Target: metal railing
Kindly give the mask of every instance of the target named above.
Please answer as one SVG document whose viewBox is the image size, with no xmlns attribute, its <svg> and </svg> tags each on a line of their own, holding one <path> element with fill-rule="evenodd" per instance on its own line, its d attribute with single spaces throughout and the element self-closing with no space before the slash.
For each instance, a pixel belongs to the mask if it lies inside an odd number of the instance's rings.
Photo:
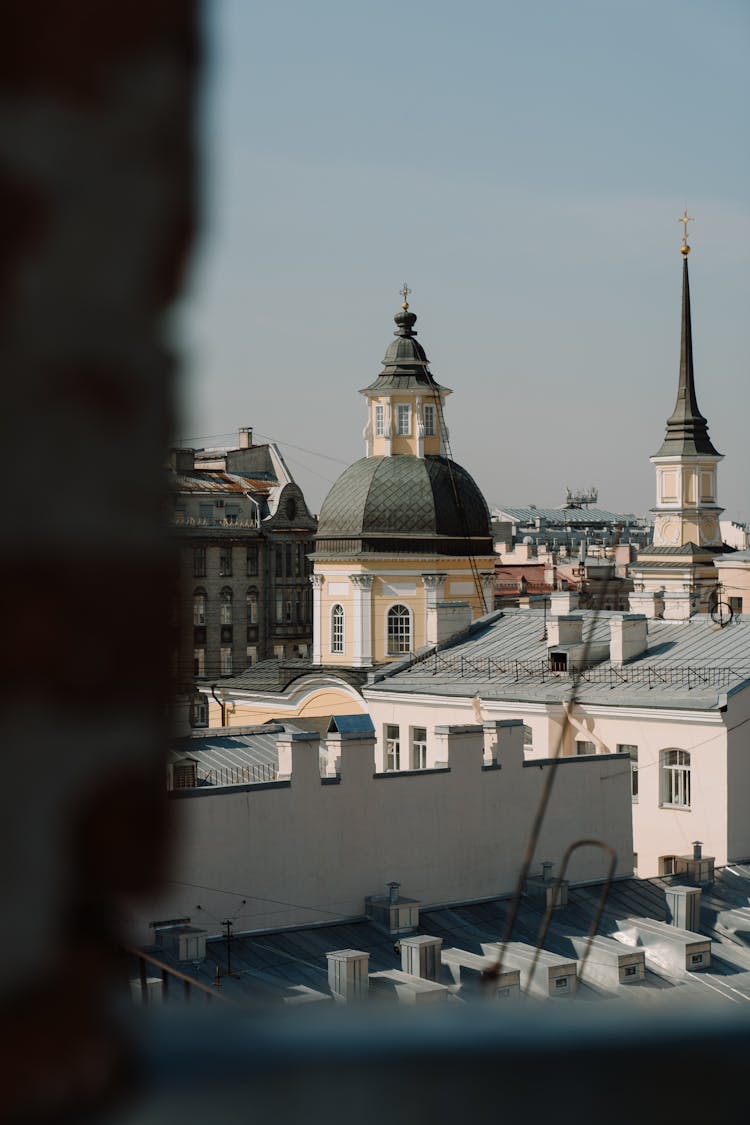
<svg viewBox="0 0 750 1125">
<path fill-rule="evenodd" d="M 128 972 L 128 979 L 132 990 L 143 1004 L 155 1003 L 163 1003 L 179 997 L 183 1002 L 189 1002 L 194 998 L 209 1001 L 217 1000 L 227 1002 L 227 997 L 217 990 L 198 981 L 154 956 L 143 951 L 124 944 L 122 948 L 130 968 L 135 960 L 137 972 L 135 976 Z M 155 994 L 152 988 L 153 984 L 158 986 Z"/>
<path fill-rule="evenodd" d="M 277 780 L 278 771 L 275 766 L 265 763 L 255 763 L 250 765 L 218 767 L 208 769 L 197 766 L 191 777 L 190 771 L 176 770 L 167 779 L 167 791 L 208 787 L 215 787 L 272 782 Z"/>
</svg>

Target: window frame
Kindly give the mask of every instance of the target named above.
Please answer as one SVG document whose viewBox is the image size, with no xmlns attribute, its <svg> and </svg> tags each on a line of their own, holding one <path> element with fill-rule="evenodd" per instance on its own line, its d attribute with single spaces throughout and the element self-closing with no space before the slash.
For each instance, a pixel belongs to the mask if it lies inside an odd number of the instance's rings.
<svg viewBox="0 0 750 1125">
<path fill-rule="evenodd" d="M 628 753 L 630 757 L 631 787 L 631 799 L 634 803 L 638 803 L 638 790 L 639 786 L 638 769 L 638 746 L 635 744 L 621 744 L 617 743 L 617 753 Z"/>
<path fill-rule="evenodd" d="M 678 747 L 670 747 L 661 750 L 659 756 L 660 790 L 660 808 L 691 810 L 692 805 L 692 782 L 691 773 L 692 765 L 690 752 Z M 671 755 L 677 755 L 676 760 L 670 761 Z"/>
<path fill-rule="evenodd" d="M 412 651 L 413 627 L 413 614 L 411 609 L 403 603 L 394 603 L 386 610 L 386 655 L 395 657 L 409 655 Z M 397 620 L 402 623 L 407 622 L 406 628 L 391 629 L 392 623 Z"/>
<path fill-rule="evenodd" d="M 424 436 L 437 436 L 436 419 L 436 408 L 434 404 L 425 404 L 423 410 L 424 432 Z"/>
<path fill-rule="evenodd" d="M 344 651 L 345 637 L 345 612 L 342 603 L 336 603 L 331 607 L 330 616 L 330 653 L 338 655 L 343 655 Z"/>
<path fill-rule="evenodd" d="M 230 544 L 219 548 L 219 570 L 218 572 L 220 577 L 232 577 L 232 548 Z"/>
<path fill-rule="evenodd" d="M 384 724 L 384 751 L 386 772 L 396 772 L 400 771 L 400 726 L 397 724 Z"/>
<path fill-rule="evenodd" d="M 222 645 L 219 650 L 220 660 L 220 676 L 229 676 L 233 674 L 233 654 L 231 645 Z"/>
<path fill-rule="evenodd" d="M 206 626 L 208 599 L 206 590 L 202 588 L 196 588 L 193 593 L 193 626 Z"/>
<path fill-rule="evenodd" d="M 411 436 L 412 424 L 412 408 L 410 403 L 396 403 L 396 436 Z"/>
<path fill-rule="evenodd" d="M 410 731 L 411 757 L 411 768 L 415 770 L 423 769 L 427 769 L 427 728 L 422 726 L 411 726 Z"/>
<path fill-rule="evenodd" d="M 220 614 L 220 625 L 233 625 L 233 590 L 229 587 L 223 587 L 220 592 L 219 600 Z"/>
<path fill-rule="evenodd" d="M 257 587 L 251 585 L 246 592 L 246 601 L 247 625 L 253 627 L 258 625 L 259 609 L 259 592 Z"/>
<path fill-rule="evenodd" d="M 207 553 L 205 545 L 198 545 L 193 547 L 193 577 L 206 577 L 206 563 Z"/>
<path fill-rule="evenodd" d="M 375 404 L 374 417 L 374 437 L 385 437 L 385 408 L 384 404 L 379 403 Z"/>
</svg>

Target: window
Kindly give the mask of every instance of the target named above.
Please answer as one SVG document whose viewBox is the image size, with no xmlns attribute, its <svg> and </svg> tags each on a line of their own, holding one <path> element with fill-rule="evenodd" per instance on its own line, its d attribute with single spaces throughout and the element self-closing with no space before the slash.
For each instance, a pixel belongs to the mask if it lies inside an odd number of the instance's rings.
<svg viewBox="0 0 750 1125">
<path fill-rule="evenodd" d="M 412 727 L 412 769 L 427 769 L 427 733 L 426 728 L 420 727 Z"/>
<path fill-rule="evenodd" d="M 204 523 L 211 523 L 213 520 L 213 504 L 209 503 L 199 503 L 199 520 Z"/>
<path fill-rule="evenodd" d="M 193 552 L 193 571 L 195 577 L 206 577 L 206 546 L 195 546 Z"/>
<path fill-rule="evenodd" d="M 400 740 L 399 725 L 389 725 L 385 727 L 386 769 L 389 771 L 400 770 Z"/>
<path fill-rule="evenodd" d="M 274 548 L 274 567 L 275 577 L 280 578 L 283 576 L 283 561 L 282 548 L 280 545 Z"/>
<path fill-rule="evenodd" d="M 331 615 L 331 653 L 344 653 L 344 611 L 342 606 L 338 604 L 332 608 Z"/>
<path fill-rule="evenodd" d="M 375 436 L 380 437 L 384 436 L 385 430 L 385 407 L 381 404 L 375 405 Z"/>
<path fill-rule="evenodd" d="M 595 743 L 585 740 L 576 740 L 575 746 L 576 746 L 576 755 L 591 755 L 596 753 Z"/>
<path fill-rule="evenodd" d="M 193 622 L 194 626 L 203 626 L 206 622 L 206 593 L 204 589 L 199 589 L 194 592 L 193 599 Z"/>
<path fill-rule="evenodd" d="M 291 576 L 293 572 L 292 554 L 293 544 L 286 544 L 285 553 L 286 568 L 285 573 L 287 577 Z"/>
<path fill-rule="evenodd" d="M 232 549 L 230 546 L 220 547 L 219 564 L 219 576 L 232 576 Z"/>
<path fill-rule="evenodd" d="M 246 649 L 246 659 L 248 667 L 252 665 L 257 662 L 257 646 L 248 646 Z"/>
<path fill-rule="evenodd" d="M 204 727 L 208 726 L 208 712 L 207 701 L 204 695 L 198 695 L 193 701 L 191 711 L 191 725 L 194 727 Z"/>
<path fill-rule="evenodd" d="M 226 508 L 225 519 L 228 524 L 237 524 L 239 516 L 239 508 L 235 506 L 231 506 Z"/>
<path fill-rule="evenodd" d="M 676 874 L 676 865 L 677 857 L 672 855 L 659 857 L 659 876 Z"/>
<path fill-rule="evenodd" d="M 729 606 L 733 614 L 737 615 L 742 613 L 743 600 L 742 596 L 729 596 Z"/>
<path fill-rule="evenodd" d="M 398 404 L 396 407 L 396 431 L 398 435 L 409 435 L 411 431 L 411 406 L 408 404 Z"/>
<path fill-rule="evenodd" d="M 631 794 L 633 801 L 638 801 L 638 749 L 637 745 L 627 744 L 617 744 L 617 753 L 628 753 L 630 757 L 631 783 Z"/>
<path fill-rule="evenodd" d="M 232 675 L 232 650 L 231 646 L 222 646 L 220 649 L 220 674 L 223 676 Z"/>
<path fill-rule="evenodd" d="M 220 597 L 220 625 L 232 625 L 232 590 L 226 587 L 221 590 Z"/>
<path fill-rule="evenodd" d="M 193 650 L 194 677 L 205 677 L 205 648 L 200 647 Z"/>
<path fill-rule="evenodd" d="M 295 623 L 302 624 L 304 620 L 303 597 L 303 592 L 301 588 L 296 588 L 294 595 L 295 599 L 294 606 L 294 619 Z"/>
<path fill-rule="evenodd" d="M 292 597 L 290 591 L 286 591 L 286 594 L 284 604 L 284 620 L 286 624 L 290 624 L 292 620 Z"/>
<path fill-rule="evenodd" d="M 660 756 L 661 770 L 661 805 L 665 807 L 676 807 L 689 808 L 691 803 L 690 768 L 690 754 L 684 750 L 676 749 L 661 750 Z"/>
<path fill-rule="evenodd" d="M 275 619 L 277 624 L 283 624 L 284 620 L 284 591 L 280 589 L 276 591 L 275 600 Z"/>
<path fill-rule="evenodd" d="M 295 557 L 294 572 L 295 577 L 299 577 L 301 575 L 303 567 L 303 549 L 301 544 L 297 544 L 295 547 L 294 559 Z"/>
<path fill-rule="evenodd" d="M 638 872 L 638 853 L 634 852 L 632 858 L 633 872 L 636 876 Z"/>
<path fill-rule="evenodd" d="M 549 657 L 550 661 L 550 668 L 551 672 L 567 672 L 567 653 L 557 652 L 551 652 Z"/>
<path fill-rule="evenodd" d="M 524 724 L 523 727 L 523 740 L 524 748 L 529 750 L 533 748 L 533 731 L 530 725 Z"/>
<path fill-rule="evenodd" d="M 258 576 L 258 547 L 254 545 L 247 547 L 247 568 L 246 570 L 247 576 Z"/>
<path fill-rule="evenodd" d="M 424 432 L 426 436 L 432 436 L 436 435 L 435 418 L 436 411 L 434 405 L 425 405 L 424 410 Z"/>
<path fill-rule="evenodd" d="M 388 611 L 387 622 L 387 649 L 388 655 L 409 654 L 411 646 L 411 619 L 409 610 L 403 605 L 395 605 Z"/>
<path fill-rule="evenodd" d="M 256 626 L 258 623 L 258 591 L 256 587 L 252 587 L 247 590 L 246 600 L 247 616 L 247 622 L 248 626 Z"/>
</svg>

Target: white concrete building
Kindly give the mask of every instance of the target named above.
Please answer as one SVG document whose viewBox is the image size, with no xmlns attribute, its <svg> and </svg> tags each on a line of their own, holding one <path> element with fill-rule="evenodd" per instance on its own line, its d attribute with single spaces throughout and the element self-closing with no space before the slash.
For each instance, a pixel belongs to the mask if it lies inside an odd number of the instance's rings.
<svg viewBox="0 0 750 1125">
<path fill-rule="evenodd" d="M 750 858 L 750 633 L 744 621 L 721 628 L 706 614 L 679 621 L 655 617 L 656 595 L 635 596 L 636 604 L 650 599 L 649 615 L 577 611 L 575 594 L 552 594 L 552 617 L 535 610 L 505 610 L 474 624 L 462 638 L 403 663 L 401 667 L 374 674 L 363 692 L 375 728 L 377 769 L 439 768 L 443 744 L 432 735 L 437 724 L 519 719 L 523 722 L 526 760 L 618 754 L 626 755 L 633 814 L 634 865 L 641 876 L 669 873 L 697 839 L 718 864 Z"/>
</svg>

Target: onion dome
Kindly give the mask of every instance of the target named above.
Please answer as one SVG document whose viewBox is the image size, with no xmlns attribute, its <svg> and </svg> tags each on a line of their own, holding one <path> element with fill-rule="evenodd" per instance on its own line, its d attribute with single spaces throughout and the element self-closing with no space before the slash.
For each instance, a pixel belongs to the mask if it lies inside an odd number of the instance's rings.
<svg viewBox="0 0 750 1125">
<path fill-rule="evenodd" d="M 368 386 L 360 392 L 368 396 L 384 395 L 392 391 L 428 389 L 433 393 L 437 390 L 449 393 L 447 388 L 442 388 L 437 384 L 429 370 L 429 361 L 422 345 L 417 341 L 414 327 L 418 316 L 406 308 L 402 308 L 393 318 L 397 326 L 394 333 L 395 339 L 388 346 L 383 361 L 383 372 Z"/>
</svg>

